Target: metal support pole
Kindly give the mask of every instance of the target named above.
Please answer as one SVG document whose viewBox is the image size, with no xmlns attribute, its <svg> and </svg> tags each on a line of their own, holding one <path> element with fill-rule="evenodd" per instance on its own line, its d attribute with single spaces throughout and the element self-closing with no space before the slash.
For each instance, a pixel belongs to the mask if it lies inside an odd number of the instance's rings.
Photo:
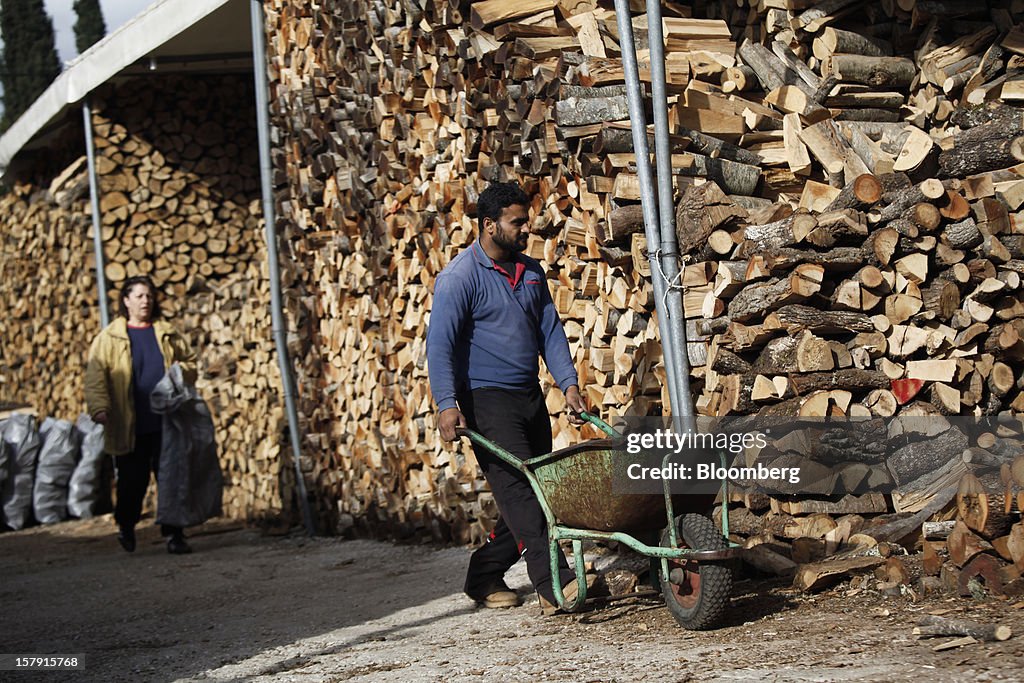
<svg viewBox="0 0 1024 683">
<path fill-rule="evenodd" d="M 310 537 L 316 533 L 300 462 L 301 451 L 299 422 L 295 402 L 295 391 L 288 353 L 285 323 L 282 311 L 282 298 L 275 226 L 276 221 L 271 174 L 272 167 L 269 138 L 269 102 L 266 69 L 266 52 L 264 30 L 264 18 L 261 0 L 250 0 L 258 142 L 262 201 L 271 295 L 272 328 L 279 364 L 283 393 L 288 421 L 297 488 L 305 526 Z"/>
<path fill-rule="evenodd" d="M 674 428 L 678 431 L 697 432 L 690 386 L 690 368 L 686 336 L 686 325 L 681 290 L 678 286 L 679 266 L 678 242 L 675 230 L 675 212 L 667 105 L 664 41 L 661 7 L 661 0 L 647 0 L 648 33 L 650 50 L 653 110 L 655 127 L 655 146 L 658 187 L 661 265 L 660 271 L 652 269 L 652 277 L 665 277 L 667 305 L 666 327 L 661 329 L 662 336 L 672 339 L 669 347 L 674 355 L 673 368 L 677 395 L 671 397 Z"/>
<path fill-rule="evenodd" d="M 85 97 L 82 104 L 84 132 L 87 156 L 87 163 L 90 192 L 96 273 L 101 323 L 101 328 L 106 328 L 110 323 L 105 271 L 105 263 L 101 230 L 100 197 L 100 191 L 96 169 L 93 131 L 89 98 Z"/>
<path fill-rule="evenodd" d="M 681 399 L 677 380 L 676 363 L 678 356 L 673 345 L 673 336 L 669 334 L 670 318 L 665 296 L 668 283 L 659 274 L 661 267 L 659 256 L 661 249 L 661 238 L 654 182 L 652 178 L 642 91 L 639 78 L 633 31 L 628 0 L 615 0 L 621 54 L 627 91 L 627 96 L 634 150 L 641 196 L 641 203 L 652 275 L 652 285 L 665 365 L 669 396 L 673 414 L 678 412 Z"/>
</svg>

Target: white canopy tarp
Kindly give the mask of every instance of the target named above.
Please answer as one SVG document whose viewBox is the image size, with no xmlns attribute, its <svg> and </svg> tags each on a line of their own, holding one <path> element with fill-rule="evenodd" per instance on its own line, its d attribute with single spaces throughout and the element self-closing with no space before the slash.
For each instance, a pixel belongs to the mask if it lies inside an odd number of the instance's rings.
<svg viewBox="0 0 1024 683">
<path fill-rule="evenodd" d="M 0 138 L 0 173 L 5 172 L 14 157 L 50 124 L 62 116 L 68 108 L 80 102 L 92 91 L 142 60 L 148 59 L 251 52 L 248 0 L 157 0 L 142 12 L 69 63 L 65 69 L 34 103 Z"/>
</svg>

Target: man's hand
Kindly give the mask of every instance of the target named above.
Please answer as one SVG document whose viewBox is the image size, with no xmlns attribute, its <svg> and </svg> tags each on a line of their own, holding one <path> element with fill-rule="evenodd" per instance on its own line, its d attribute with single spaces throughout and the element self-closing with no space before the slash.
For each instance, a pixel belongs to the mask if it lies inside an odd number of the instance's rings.
<svg viewBox="0 0 1024 683">
<path fill-rule="evenodd" d="M 572 385 L 566 390 L 565 395 L 567 406 L 570 412 L 569 421 L 573 424 L 579 425 L 584 423 L 585 421 L 579 414 L 583 412 L 590 412 L 584 400 L 581 395 L 577 385 Z"/>
<path fill-rule="evenodd" d="M 95 414 L 92 418 L 94 422 L 98 424 L 105 425 L 107 421 L 107 413 L 104 411 L 100 411 Z"/>
<path fill-rule="evenodd" d="M 451 408 L 441 411 L 438 421 L 438 426 L 439 432 L 443 440 L 448 441 L 453 441 L 457 438 L 456 429 L 460 427 L 466 427 L 467 423 L 465 417 L 458 408 Z"/>
</svg>

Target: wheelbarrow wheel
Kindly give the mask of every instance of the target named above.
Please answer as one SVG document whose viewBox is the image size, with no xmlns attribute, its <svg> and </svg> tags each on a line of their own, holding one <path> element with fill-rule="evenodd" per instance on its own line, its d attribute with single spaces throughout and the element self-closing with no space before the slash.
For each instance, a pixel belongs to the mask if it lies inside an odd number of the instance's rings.
<svg viewBox="0 0 1024 683">
<path fill-rule="evenodd" d="M 676 560 L 668 560 L 669 573 L 676 569 L 677 582 L 673 582 L 666 576 L 661 576 L 661 588 L 668 610 L 682 627 L 691 630 L 707 630 L 715 627 L 723 616 L 729 599 L 732 585 L 732 570 L 724 564 Z M 710 519 L 700 514 L 687 514 L 677 518 L 678 532 L 683 543 L 688 548 L 704 550 L 723 549 L 727 547 L 727 543 Z M 668 531 L 663 532 L 661 544 L 666 547 L 669 543 Z"/>
</svg>

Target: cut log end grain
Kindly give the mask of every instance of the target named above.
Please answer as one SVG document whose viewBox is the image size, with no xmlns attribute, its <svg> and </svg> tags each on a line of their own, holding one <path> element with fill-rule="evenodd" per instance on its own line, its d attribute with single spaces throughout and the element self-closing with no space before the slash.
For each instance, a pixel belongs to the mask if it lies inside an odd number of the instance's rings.
<svg viewBox="0 0 1024 683">
<path fill-rule="evenodd" d="M 959 221 L 967 218 L 970 214 L 970 206 L 966 199 L 958 192 L 948 190 L 946 193 L 945 203 L 939 206 L 940 214 L 945 218 L 954 221 Z"/>
<path fill-rule="evenodd" d="M 961 478 L 956 496 L 958 516 L 971 530 L 979 532 L 984 531 L 988 518 L 989 511 L 988 504 L 988 495 L 981 483 L 974 474 L 969 472 Z"/>
<path fill-rule="evenodd" d="M 958 567 L 963 567 L 967 562 L 980 553 L 991 550 L 991 545 L 986 541 L 972 532 L 964 522 L 959 520 L 947 540 L 947 547 L 951 561 Z"/>
<path fill-rule="evenodd" d="M 934 147 L 934 141 L 927 133 L 914 127 L 900 151 L 893 166 L 893 170 L 898 172 L 905 171 L 912 171 L 920 167 L 931 153 Z"/>
<path fill-rule="evenodd" d="M 854 181 L 854 193 L 858 200 L 868 205 L 876 203 L 881 199 L 882 193 L 882 187 L 877 178 L 871 174 L 860 174 Z"/>
<path fill-rule="evenodd" d="M 936 200 L 942 197 L 946 194 L 946 190 L 941 181 L 932 178 L 922 181 L 918 186 L 922 195 L 929 199 Z"/>
</svg>

